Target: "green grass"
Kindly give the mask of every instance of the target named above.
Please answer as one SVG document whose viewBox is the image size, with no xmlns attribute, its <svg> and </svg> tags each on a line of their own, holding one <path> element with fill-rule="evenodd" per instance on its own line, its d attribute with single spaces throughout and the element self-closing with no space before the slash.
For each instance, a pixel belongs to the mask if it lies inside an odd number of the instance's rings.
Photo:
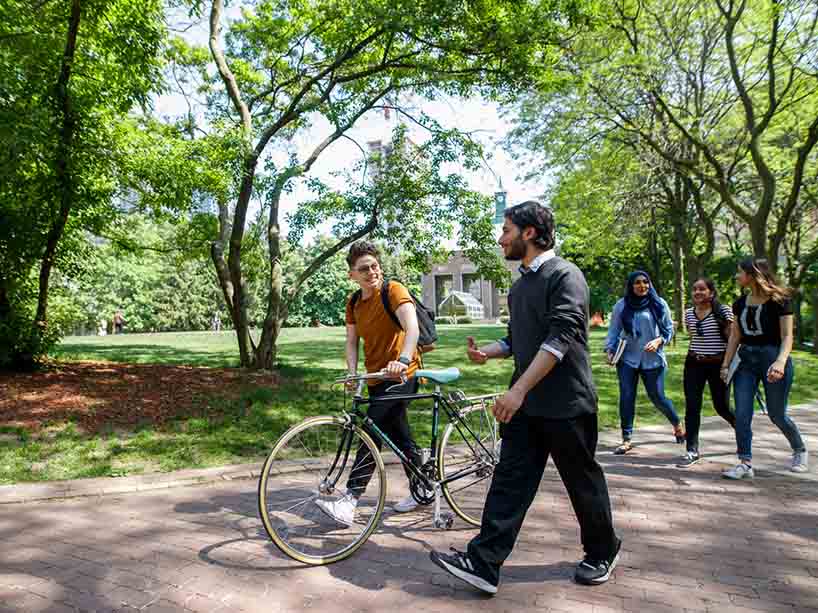
<svg viewBox="0 0 818 613">
<path fill-rule="evenodd" d="M 234 401 L 212 399 L 210 412 L 175 421 L 161 430 L 148 424 L 131 431 L 86 435 L 70 423 L 50 424 L 36 435 L 0 423 L 0 483 L 124 475 L 260 460 L 286 428 L 307 416 L 331 413 L 342 407 L 343 395 L 330 389 L 331 378 L 343 373 L 344 332 L 342 328 L 287 329 L 283 330 L 279 345 L 279 367 L 286 380 L 279 388 L 249 387 Z M 59 360 L 101 360 L 132 363 L 162 363 L 221 367 L 237 365 L 235 339 L 231 332 L 214 333 L 202 332 L 66 338 L 55 354 Z M 465 357 L 466 336 L 474 336 L 479 344 L 499 338 L 505 332 L 502 326 L 478 325 L 440 326 L 441 339 L 436 350 L 426 356 L 426 368 L 458 366 L 463 374 L 455 386 L 470 395 L 504 391 L 511 375 L 512 361 L 492 361 L 482 367 L 470 364 Z M 602 352 L 605 330 L 594 330 L 591 339 L 594 375 L 600 398 L 600 423 L 603 428 L 618 427 L 618 388 L 615 370 L 605 365 Z M 818 357 L 797 350 L 793 355 L 797 372 L 791 398 L 792 405 L 818 397 Z M 683 339 L 668 351 L 669 367 L 666 389 L 678 412 L 683 414 L 682 367 L 687 341 Z M 418 409 L 430 406 L 415 403 L 411 423 L 419 442 L 428 441 L 431 428 L 429 412 Z M 660 423 L 664 420 L 641 391 L 638 396 L 636 424 Z M 705 414 L 713 413 L 706 401 Z"/>
</svg>

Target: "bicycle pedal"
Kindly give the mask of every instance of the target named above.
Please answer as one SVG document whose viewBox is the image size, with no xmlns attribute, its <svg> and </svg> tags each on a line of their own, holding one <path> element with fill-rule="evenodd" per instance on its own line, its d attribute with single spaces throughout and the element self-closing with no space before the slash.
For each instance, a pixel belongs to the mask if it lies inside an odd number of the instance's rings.
<svg viewBox="0 0 818 613">
<path fill-rule="evenodd" d="M 439 518 L 435 519 L 434 523 L 436 528 L 448 530 L 452 528 L 454 523 L 454 518 L 453 514 L 449 513 L 441 513 Z"/>
</svg>

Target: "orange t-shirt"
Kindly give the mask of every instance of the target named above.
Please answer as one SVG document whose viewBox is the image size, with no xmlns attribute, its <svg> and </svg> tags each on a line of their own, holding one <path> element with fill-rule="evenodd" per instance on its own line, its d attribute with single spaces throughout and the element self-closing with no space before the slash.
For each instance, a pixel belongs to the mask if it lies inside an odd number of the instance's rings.
<svg viewBox="0 0 818 613">
<path fill-rule="evenodd" d="M 376 372 L 386 367 L 389 362 L 397 360 L 403 347 L 405 332 L 396 324 L 385 310 L 381 296 L 381 287 L 373 295 L 365 300 L 362 295 L 351 309 L 351 296 L 346 303 L 346 324 L 355 325 L 357 334 L 364 342 L 365 367 L 367 372 Z M 395 281 L 389 281 L 389 303 L 395 313 L 401 305 L 413 302 L 406 287 Z M 416 348 L 414 348 L 411 362 L 408 368 L 408 375 L 411 376 L 419 367 L 419 356 Z M 377 385 L 380 381 L 371 381 L 370 385 Z"/>
</svg>

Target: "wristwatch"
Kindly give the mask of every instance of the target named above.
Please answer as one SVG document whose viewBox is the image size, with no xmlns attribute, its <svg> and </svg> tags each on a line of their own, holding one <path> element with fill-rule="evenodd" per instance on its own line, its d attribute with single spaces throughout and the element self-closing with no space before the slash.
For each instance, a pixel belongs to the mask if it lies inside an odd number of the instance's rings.
<svg viewBox="0 0 818 613">
<path fill-rule="evenodd" d="M 397 360 L 399 362 L 407 366 L 409 366 L 411 362 L 411 359 L 405 356 L 401 355 Z"/>
</svg>

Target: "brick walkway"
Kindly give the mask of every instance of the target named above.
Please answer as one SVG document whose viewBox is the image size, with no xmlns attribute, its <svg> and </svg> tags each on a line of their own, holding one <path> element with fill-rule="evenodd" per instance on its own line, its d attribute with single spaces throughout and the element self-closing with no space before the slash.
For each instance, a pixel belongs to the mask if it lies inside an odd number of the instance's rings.
<svg viewBox="0 0 818 613">
<path fill-rule="evenodd" d="M 720 470 L 733 463 L 733 435 L 717 421 L 706 420 L 701 443 L 707 461 L 683 472 L 672 465 L 681 448 L 671 443 L 669 426 L 636 429 L 637 451 L 621 458 L 610 453 L 616 441 L 610 434 L 602 438 L 599 456 L 607 471 L 617 527 L 624 541 L 623 555 L 611 583 L 593 588 L 576 586 L 571 580 L 574 564 L 581 556 L 574 518 L 554 467 L 550 466 L 515 551 L 504 569 L 500 593 L 491 599 L 476 594 L 441 572 L 427 559 L 430 547 L 463 546 L 474 532 L 461 526 L 449 532 L 432 529 L 428 512 L 386 516 L 383 525 L 352 559 L 325 567 L 305 568 L 284 558 L 260 531 L 253 479 L 216 480 L 202 485 L 0 505 L 0 611 L 224 611 L 388 611 L 401 607 L 419 611 L 560 611 L 600 613 L 610 611 L 818 612 L 818 405 L 797 407 L 792 413 L 815 454 L 809 474 L 795 476 L 786 470 L 789 455 L 784 437 L 760 414 L 755 420 L 755 481 L 733 483 L 719 478 Z M 406 493 L 394 467 L 390 471 L 390 501 Z M 140 481 L 115 480 L 118 488 L 135 490 Z"/>
</svg>

